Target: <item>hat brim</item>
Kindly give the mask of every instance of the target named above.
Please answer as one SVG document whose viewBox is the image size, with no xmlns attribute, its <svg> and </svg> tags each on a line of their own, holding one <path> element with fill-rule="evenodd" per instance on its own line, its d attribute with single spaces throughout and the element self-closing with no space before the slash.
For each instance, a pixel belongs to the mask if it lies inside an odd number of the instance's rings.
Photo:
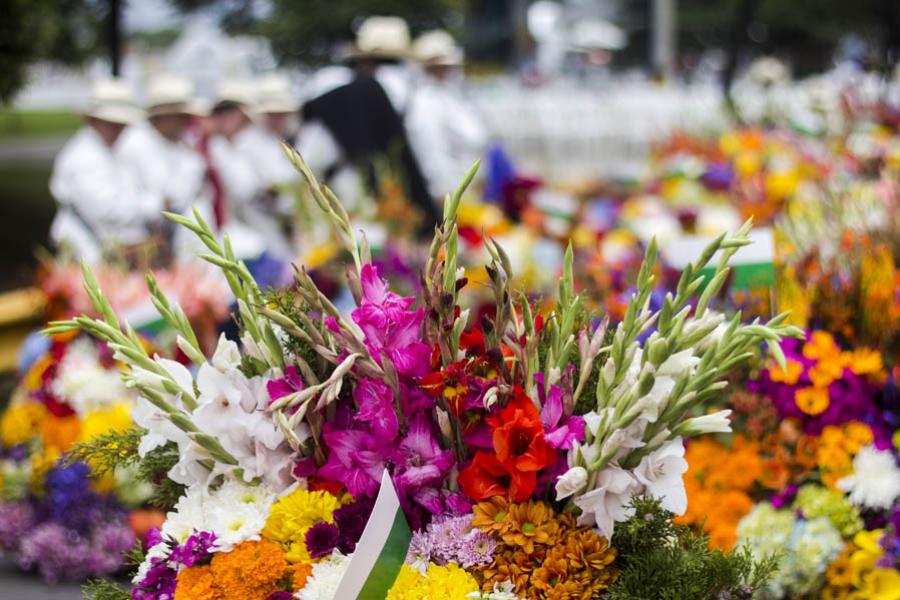
<svg viewBox="0 0 900 600">
<path fill-rule="evenodd" d="M 128 125 L 141 120 L 145 117 L 145 113 L 141 109 L 124 106 L 111 106 L 98 106 L 87 112 L 86 116 L 98 120 L 121 125 Z"/>
<path fill-rule="evenodd" d="M 147 112 L 148 117 L 175 115 L 198 116 L 206 116 L 209 111 L 205 111 L 199 106 L 190 102 L 177 102 L 151 106 Z"/>
<path fill-rule="evenodd" d="M 404 60 L 413 58 L 410 50 L 402 50 L 398 49 L 394 50 L 386 49 L 382 49 L 364 50 L 354 46 L 345 58 L 346 62 L 354 62 L 364 60 Z"/>
<path fill-rule="evenodd" d="M 300 108 L 299 103 L 284 101 L 262 101 L 257 103 L 255 110 L 256 112 L 261 114 L 284 113 L 291 113 L 298 112 Z"/>
</svg>

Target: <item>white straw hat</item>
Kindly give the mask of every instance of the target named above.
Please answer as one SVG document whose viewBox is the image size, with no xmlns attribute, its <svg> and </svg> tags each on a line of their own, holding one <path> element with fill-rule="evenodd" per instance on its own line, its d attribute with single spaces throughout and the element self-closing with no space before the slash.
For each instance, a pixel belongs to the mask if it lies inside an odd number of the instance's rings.
<svg viewBox="0 0 900 600">
<path fill-rule="evenodd" d="M 220 83 L 217 89 L 215 102 L 218 103 L 228 102 L 243 105 L 250 107 L 254 104 L 254 96 L 252 88 L 247 82 L 241 80 L 231 79 L 223 79 Z"/>
<path fill-rule="evenodd" d="M 185 78 L 170 74 L 160 74 L 149 81 L 147 89 L 147 102 L 148 112 L 150 116 L 178 114 L 194 115 L 203 114 L 199 106 L 193 99 L 194 86 L 191 81 Z"/>
<path fill-rule="evenodd" d="M 356 33 L 356 42 L 350 54 L 351 59 L 371 58 L 378 59 L 399 59 L 409 57 L 411 38 L 408 26 L 404 19 L 394 16 L 373 16 L 364 20 Z"/>
<path fill-rule="evenodd" d="M 415 59 L 426 66 L 460 66 L 463 62 L 463 51 L 455 42 L 452 36 L 444 30 L 435 30 L 423 34 L 416 39 L 412 48 Z"/>
<path fill-rule="evenodd" d="M 131 90 L 125 82 L 119 79 L 105 79 L 95 82 L 92 89 L 91 108 L 85 113 L 89 117 L 108 122 L 126 125 L 144 118 L 144 112 L 136 106 Z"/>
<path fill-rule="evenodd" d="M 257 103 L 256 110 L 260 113 L 288 113 L 298 111 L 299 103 L 292 92 L 290 81 L 283 74 L 271 73 L 261 77 L 255 82 Z"/>
</svg>

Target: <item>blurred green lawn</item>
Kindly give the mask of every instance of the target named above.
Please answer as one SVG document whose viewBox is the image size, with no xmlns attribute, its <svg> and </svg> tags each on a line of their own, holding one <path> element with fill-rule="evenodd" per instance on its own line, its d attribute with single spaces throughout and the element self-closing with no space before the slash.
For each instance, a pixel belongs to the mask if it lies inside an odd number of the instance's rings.
<svg viewBox="0 0 900 600">
<path fill-rule="evenodd" d="M 24 110 L 0 108 L 0 138 L 24 138 L 68 136 L 76 131 L 81 123 L 81 117 L 76 113 L 69 111 Z"/>
</svg>

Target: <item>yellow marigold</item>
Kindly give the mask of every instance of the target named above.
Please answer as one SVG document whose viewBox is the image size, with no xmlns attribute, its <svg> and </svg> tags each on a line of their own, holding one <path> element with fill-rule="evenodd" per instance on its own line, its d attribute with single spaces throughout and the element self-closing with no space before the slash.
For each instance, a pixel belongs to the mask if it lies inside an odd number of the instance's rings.
<svg viewBox="0 0 900 600">
<path fill-rule="evenodd" d="M 273 506 L 262 533 L 264 539 L 277 543 L 287 552 L 287 560 L 293 563 L 311 561 L 305 542 L 305 536 L 308 529 L 319 522 L 333 522 L 333 512 L 342 505 L 335 496 L 325 491 L 311 491 L 299 489 L 279 499 Z"/>
<path fill-rule="evenodd" d="M 215 582 L 215 580 L 209 565 L 197 566 L 185 569 L 180 572 L 177 577 L 177 586 L 175 591 L 174 600 L 224 600 L 224 597 Z"/>
<path fill-rule="evenodd" d="M 810 380 L 816 388 L 825 388 L 833 382 L 841 377 L 843 373 L 844 366 L 849 362 L 845 353 L 841 353 L 820 359 L 815 365 L 810 368 L 809 373 Z"/>
<path fill-rule="evenodd" d="M 236 546 L 230 553 L 215 553 L 210 566 L 216 586 L 221 589 L 224 599 L 263 600 L 271 593 L 278 590 L 278 581 L 283 578 L 288 566 L 284 552 L 278 545 L 265 540 L 244 542 Z"/>
<path fill-rule="evenodd" d="M 825 411 L 829 405 L 829 397 L 827 389 L 818 387 L 797 388 L 794 395 L 796 405 L 805 413 L 811 415 L 818 415 Z"/>
<path fill-rule="evenodd" d="M 875 438 L 870 427 L 864 423 L 853 421 L 846 424 L 843 428 L 843 434 L 842 447 L 848 452 L 852 454 L 858 453 L 860 449 L 872 443 Z"/>
<path fill-rule="evenodd" d="M 439 566 L 432 563 L 428 567 L 425 576 L 405 563 L 385 600 L 420 600 L 424 599 L 433 600 L 465 600 L 470 593 L 478 591 L 478 583 L 473 576 L 457 565 L 451 563 L 446 566 Z"/>
<path fill-rule="evenodd" d="M 503 540 L 507 545 L 521 547 L 525 553 L 530 554 L 534 552 L 535 544 L 546 545 L 555 543 L 558 539 L 560 531 L 560 524 L 554 517 L 554 512 L 548 504 L 538 501 L 529 501 L 524 503 L 510 504 L 507 518 L 508 528 L 500 534 Z"/>
<path fill-rule="evenodd" d="M 62 453 L 68 451 L 71 447 L 79 438 L 80 426 L 80 422 L 77 416 L 73 415 L 64 417 L 59 417 L 52 415 L 47 415 L 42 424 L 42 428 L 41 432 L 45 446 L 55 449 Z"/>
<path fill-rule="evenodd" d="M 830 564 L 826 572 L 826 580 L 829 586 L 837 588 L 847 587 L 852 585 L 853 571 L 850 560 L 850 556 L 853 549 L 851 545 L 844 549 L 839 557 Z"/>
<path fill-rule="evenodd" d="M 4 446 L 9 447 L 25 443 L 37 435 L 41 425 L 46 415 L 46 411 L 43 405 L 36 402 L 26 401 L 8 409 L 0 420 L 0 437 Z"/>
</svg>

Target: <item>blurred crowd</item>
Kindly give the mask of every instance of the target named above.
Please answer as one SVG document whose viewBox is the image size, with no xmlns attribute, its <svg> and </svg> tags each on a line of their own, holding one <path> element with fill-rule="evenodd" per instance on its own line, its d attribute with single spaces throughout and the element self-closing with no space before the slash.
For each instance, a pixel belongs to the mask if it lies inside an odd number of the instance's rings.
<svg viewBox="0 0 900 600">
<path fill-rule="evenodd" d="M 353 50 L 343 63 L 326 67 L 310 76 L 303 101 L 286 75 L 272 72 L 252 81 L 222 80 L 212 100 L 196 98 L 191 81 L 175 73 L 160 73 L 146 83 L 144 106 L 138 106 L 132 90 L 121 80 L 96 81 L 83 126 L 56 156 L 49 187 L 59 207 L 50 232 L 56 248 L 95 263 L 113 251 L 133 265 L 170 264 L 195 253 L 197 244 L 161 216 L 163 211 L 186 214 L 196 210 L 219 234 L 228 233 L 236 255 L 264 280 L 274 264 L 285 264 L 309 251 L 328 230 L 311 226 L 299 174 L 283 151 L 282 142 L 296 147 L 317 177 L 331 187 L 369 236 L 379 237 L 374 215 L 387 188 L 403 199 L 398 218 L 411 224 L 410 233 L 430 230 L 439 217 L 441 201 L 484 150 L 488 139 L 483 123 L 464 95 L 462 74 L 463 53 L 449 33 L 437 29 L 412 40 L 406 21 L 397 17 L 370 17 L 360 25 Z"/>
</svg>

